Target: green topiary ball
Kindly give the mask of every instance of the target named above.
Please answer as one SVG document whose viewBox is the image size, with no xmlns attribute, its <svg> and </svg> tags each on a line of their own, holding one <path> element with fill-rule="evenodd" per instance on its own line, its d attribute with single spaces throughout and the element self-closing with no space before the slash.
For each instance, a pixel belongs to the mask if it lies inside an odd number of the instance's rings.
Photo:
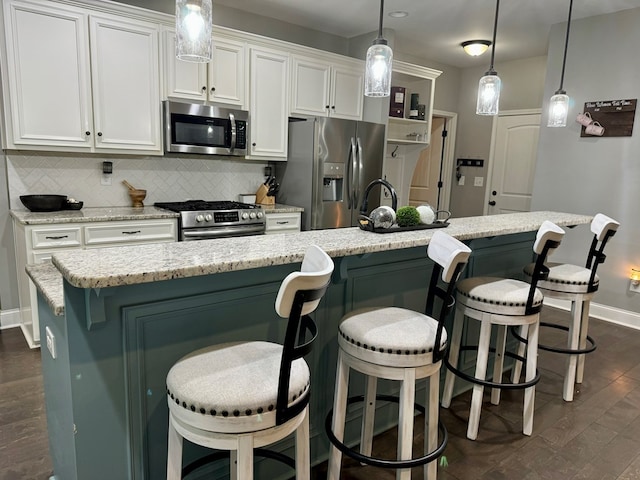
<svg viewBox="0 0 640 480">
<path fill-rule="evenodd" d="M 412 206 L 403 206 L 397 210 L 396 215 L 396 220 L 397 224 L 401 227 L 405 227 L 412 226 L 419 224 L 420 220 L 420 215 L 416 208 Z"/>
</svg>

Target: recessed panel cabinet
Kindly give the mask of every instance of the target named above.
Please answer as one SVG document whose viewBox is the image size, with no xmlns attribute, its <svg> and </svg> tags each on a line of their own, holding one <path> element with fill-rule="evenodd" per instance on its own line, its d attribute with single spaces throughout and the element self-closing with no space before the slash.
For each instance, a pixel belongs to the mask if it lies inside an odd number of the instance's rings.
<svg viewBox="0 0 640 480">
<path fill-rule="evenodd" d="M 291 93 L 291 114 L 327 116 L 357 120 L 361 120 L 363 104 L 363 67 L 357 66 L 342 66 L 323 61 L 317 58 L 294 56 L 292 60 Z"/>
<path fill-rule="evenodd" d="M 79 8 L 40 0 L 14 0 L 3 2 L 4 25 L 6 41 L 5 122 L 7 129 L 6 148 L 98 152 L 161 153 L 161 138 L 159 96 L 159 27 L 154 23 L 103 14 L 95 15 Z"/>
<path fill-rule="evenodd" d="M 289 57 L 287 53 L 262 47 L 250 46 L 250 157 L 286 160 L 287 152 L 288 122 L 288 79 Z"/>
<path fill-rule="evenodd" d="M 205 64 L 178 60 L 175 55 L 175 30 L 166 29 L 164 33 L 164 46 L 166 70 L 165 75 L 165 97 L 168 98 L 215 102 L 245 108 L 247 78 L 245 72 L 245 52 L 246 46 L 244 42 L 214 36 L 213 43 L 213 61 Z"/>
</svg>

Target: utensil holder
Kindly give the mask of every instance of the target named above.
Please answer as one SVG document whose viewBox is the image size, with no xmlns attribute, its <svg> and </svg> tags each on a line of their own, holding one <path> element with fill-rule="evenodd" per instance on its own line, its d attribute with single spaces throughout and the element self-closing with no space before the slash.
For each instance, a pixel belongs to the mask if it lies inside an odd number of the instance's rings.
<svg viewBox="0 0 640 480">
<path fill-rule="evenodd" d="M 267 186 L 262 183 L 256 192 L 256 203 L 264 205 L 275 205 L 275 196 L 268 196 L 267 193 L 269 190 Z"/>
</svg>

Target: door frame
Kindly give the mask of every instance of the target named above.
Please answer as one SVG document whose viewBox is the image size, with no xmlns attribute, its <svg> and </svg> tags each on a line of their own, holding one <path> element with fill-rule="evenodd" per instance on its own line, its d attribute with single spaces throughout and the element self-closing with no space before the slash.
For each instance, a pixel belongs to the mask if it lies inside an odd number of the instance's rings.
<svg viewBox="0 0 640 480">
<path fill-rule="evenodd" d="M 458 113 L 435 109 L 432 111 L 432 118 L 435 117 L 445 118 L 447 121 L 447 136 L 444 142 L 444 158 L 441 175 L 443 181 L 443 185 L 441 201 L 441 210 L 449 210 L 450 205 L 451 187 L 451 179 L 452 179 L 455 151 Z"/>
<path fill-rule="evenodd" d="M 542 114 L 542 108 L 537 108 L 535 109 L 529 109 L 511 110 L 499 111 L 498 115 L 493 117 L 489 159 L 488 161 L 486 182 L 485 187 L 485 195 L 483 209 L 483 215 L 488 215 L 488 203 L 490 200 L 491 182 L 493 177 L 494 161 L 498 123 L 499 117 Z"/>
</svg>

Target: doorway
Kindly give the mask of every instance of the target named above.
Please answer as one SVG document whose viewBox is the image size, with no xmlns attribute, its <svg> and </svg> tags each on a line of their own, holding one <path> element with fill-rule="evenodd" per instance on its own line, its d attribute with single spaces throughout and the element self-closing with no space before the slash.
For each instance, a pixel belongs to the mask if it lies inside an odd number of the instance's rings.
<svg viewBox="0 0 640 480">
<path fill-rule="evenodd" d="M 431 138 L 429 146 L 421 151 L 410 182 L 409 205 L 417 206 L 427 203 L 438 210 L 449 210 L 452 172 L 457 120 L 457 113 L 434 110 L 432 115 L 431 132 Z"/>
</svg>

